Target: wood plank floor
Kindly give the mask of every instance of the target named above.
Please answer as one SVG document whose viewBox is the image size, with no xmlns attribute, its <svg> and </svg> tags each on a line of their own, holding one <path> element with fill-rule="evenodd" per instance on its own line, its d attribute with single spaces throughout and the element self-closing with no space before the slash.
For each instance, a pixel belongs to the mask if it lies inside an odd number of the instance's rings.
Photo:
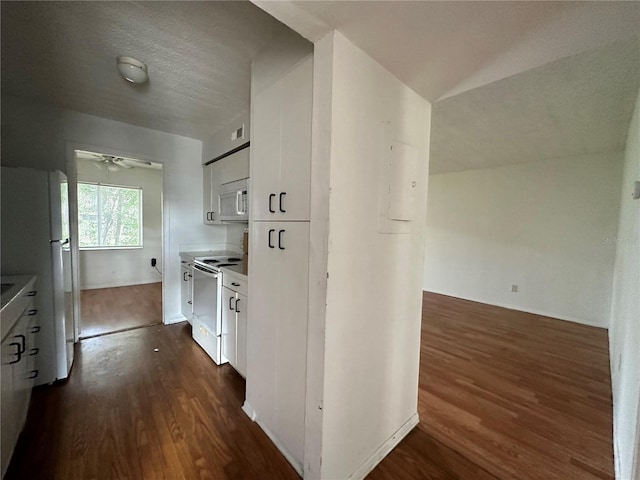
<svg viewBox="0 0 640 480">
<path fill-rule="evenodd" d="M 607 334 L 606 330 L 425 292 L 423 299 L 423 315 L 419 405 L 420 429 L 430 437 L 443 443 L 497 478 L 526 480 L 613 479 L 612 405 Z"/>
<path fill-rule="evenodd" d="M 161 323 L 162 319 L 162 282 L 110 288 L 81 290 L 81 310 L 82 314 L 81 329 L 81 338 L 83 338 Z"/>
<path fill-rule="evenodd" d="M 443 480 L 612 479 L 611 410 L 606 331 L 432 294 L 424 295 L 419 405 L 421 424 L 367 477 L 371 480 L 434 479 Z M 66 384 L 35 390 L 28 421 L 8 472 L 6 479 L 297 479 L 297 475 L 260 429 L 240 409 L 244 395 L 244 380 L 229 366 L 217 367 L 191 339 L 189 324 L 143 328 L 81 341 L 72 375 Z"/>
</svg>

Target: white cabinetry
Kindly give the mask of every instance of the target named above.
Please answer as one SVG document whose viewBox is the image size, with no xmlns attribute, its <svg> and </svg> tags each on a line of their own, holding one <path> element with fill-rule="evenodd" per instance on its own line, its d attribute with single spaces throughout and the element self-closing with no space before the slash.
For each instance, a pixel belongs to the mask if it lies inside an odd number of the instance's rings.
<svg viewBox="0 0 640 480">
<path fill-rule="evenodd" d="M 203 223 L 210 224 L 221 223 L 215 220 L 218 213 L 217 201 L 218 197 L 218 189 L 217 184 L 214 179 L 214 168 L 215 162 L 207 165 L 203 165 Z"/>
<path fill-rule="evenodd" d="M 223 157 L 203 166 L 203 222 L 206 224 L 220 224 L 223 222 L 219 218 L 219 199 L 220 186 L 234 181 L 249 178 L 249 148 L 247 147 Z"/>
<path fill-rule="evenodd" d="M 37 324 L 37 311 L 34 307 L 33 299 L 35 278 L 26 285 L 16 302 L 20 304 L 15 310 L 13 314 L 7 314 L 3 311 L 2 321 L 3 325 L 12 324 L 7 333 L 3 337 L 1 347 L 1 397 L 0 401 L 1 413 L 1 438 L 0 449 L 1 472 L 4 476 L 20 433 L 24 425 L 28 411 L 31 393 L 38 371 L 34 368 L 35 357 L 38 353 L 35 340 L 40 328 Z"/>
<path fill-rule="evenodd" d="M 247 282 L 244 276 L 230 274 L 226 272 L 223 275 L 222 314 L 222 352 L 232 366 L 244 377 L 246 377 L 247 347 Z"/>
<path fill-rule="evenodd" d="M 181 260 L 181 314 L 192 324 L 193 309 L 192 306 L 192 293 L 193 289 L 191 265 L 187 260 Z"/>
<path fill-rule="evenodd" d="M 308 285 L 309 222 L 254 222 L 251 231 L 251 258 L 250 271 L 251 285 L 250 310 L 250 340 L 247 348 L 250 353 L 249 376 L 251 394 L 249 401 L 259 420 L 297 461 L 301 462 L 303 457 L 305 406 L 306 356 Z"/>
<path fill-rule="evenodd" d="M 312 93 L 312 80 L 313 58 L 309 55 L 284 77 L 257 95 L 253 100 L 252 136 L 251 189 L 251 215 L 253 220 L 309 220 Z"/>
<path fill-rule="evenodd" d="M 249 281 L 250 288 L 247 351 L 247 396 L 245 409 L 258 422 L 297 470 L 301 474 L 304 449 L 308 299 L 311 133 L 313 57 L 309 54 L 274 84 L 254 96 L 252 103 L 252 137 Z"/>
</svg>

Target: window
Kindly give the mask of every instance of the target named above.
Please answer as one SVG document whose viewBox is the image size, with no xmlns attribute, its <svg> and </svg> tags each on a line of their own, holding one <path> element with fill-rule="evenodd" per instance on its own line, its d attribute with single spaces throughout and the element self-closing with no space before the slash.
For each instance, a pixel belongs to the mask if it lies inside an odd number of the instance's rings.
<svg viewBox="0 0 640 480">
<path fill-rule="evenodd" d="M 142 188 L 112 186 L 78 182 L 78 213 L 79 245 L 81 249 L 101 248 L 142 247 Z"/>
</svg>

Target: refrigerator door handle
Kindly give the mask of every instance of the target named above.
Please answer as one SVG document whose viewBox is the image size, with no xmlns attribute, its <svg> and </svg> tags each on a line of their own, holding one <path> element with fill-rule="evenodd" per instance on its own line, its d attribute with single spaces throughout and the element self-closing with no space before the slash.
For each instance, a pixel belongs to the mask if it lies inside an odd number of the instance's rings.
<svg viewBox="0 0 640 480">
<path fill-rule="evenodd" d="M 50 240 L 50 244 L 58 243 L 62 246 L 69 244 L 70 242 L 69 238 L 67 238 L 63 240 L 62 239 Z"/>
</svg>

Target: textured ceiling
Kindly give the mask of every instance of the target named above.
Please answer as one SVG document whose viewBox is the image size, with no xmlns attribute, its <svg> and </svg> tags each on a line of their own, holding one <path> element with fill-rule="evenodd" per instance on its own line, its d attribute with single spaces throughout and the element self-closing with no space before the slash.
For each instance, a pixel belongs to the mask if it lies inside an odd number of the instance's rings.
<svg viewBox="0 0 640 480">
<path fill-rule="evenodd" d="M 158 130 L 201 139 L 209 136 L 249 106 L 251 57 L 286 27 L 249 2 L 5 2 L 1 4 L 2 93 L 29 98 L 56 106 Z M 130 84 L 120 77 L 116 68 L 117 55 L 132 56 L 148 64 L 150 81 L 143 85 Z"/>
<path fill-rule="evenodd" d="M 454 171 L 622 148 L 638 84 L 637 38 L 592 51 L 593 47 L 628 38 L 630 30 L 637 34 L 639 2 L 285 2 L 255 0 L 259 5 L 310 38 L 335 27 L 424 97 L 433 100 L 455 91 L 459 94 L 434 103 L 431 172 Z M 140 126 L 201 139 L 207 138 L 249 106 L 250 59 L 286 27 L 249 2 L 6 2 L 1 2 L 2 92 Z M 150 83 L 140 86 L 129 84 L 117 74 L 115 57 L 119 55 L 133 56 L 148 64 Z M 526 71 L 493 83 L 488 82 Z"/>
<path fill-rule="evenodd" d="M 640 22 L 640 2 L 600 1 L 579 2 L 557 1 L 339 1 L 253 0 L 257 5 L 313 42 L 319 39 L 335 28 L 424 98 L 432 102 L 559 59 L 637 35 Z"/>
<path fill-rule="evenodd" d="M 636 37 L 631 39 L 553 62 L 546 65 L 438 102 L 433 104 L 430 173 L 442 173 L 609 151 L 618 151 L 623 149 L 640 83 L 640 39 Z"/>
</svg>

